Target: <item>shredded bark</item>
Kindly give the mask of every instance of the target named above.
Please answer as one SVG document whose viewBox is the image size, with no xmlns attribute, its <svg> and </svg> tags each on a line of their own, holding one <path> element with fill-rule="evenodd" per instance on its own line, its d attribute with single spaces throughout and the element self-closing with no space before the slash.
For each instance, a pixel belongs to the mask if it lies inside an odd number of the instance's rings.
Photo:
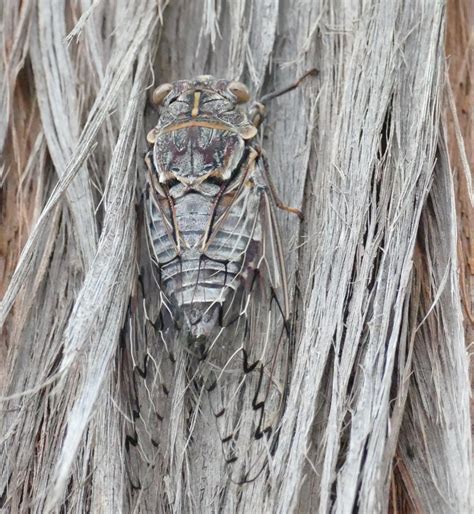
<svg viewBox="0 0 474 514">
<path fill-rule="evenodd" d="M 472 61 L 463 54 L 456 62 L 458 80 L 448 80 L 445 50 L 446 7 L 442 0 L 407 2 L 399 0 L 226 1 L 104 0 L 6 2 L 0 9 L 2 42 L 0 118 L 2 229 L 0 248 L 2 346 L 0 350 L 0 509 L 10 512 L 173 512 L 468 513 L 474 506 L 471 489 L 470 391 L 465 332 L 469 335 L 472 199 L 471 156 L 472 109 L 465 116 L 465 77 L 472 77 Z M 208 73 L 245 82 L 256 98 L 289 84 L 314 66 L 320 71 L 295 90 L 270 102 L 261 138 L 281 198 L 304 211 L 304 222 L 279 212 L 292 298 L 291 376 L 277 446 L 272 449 L 265 472 L 242 486 L 231 481 L 206 432 L 206 422 L 196 423 L 186 444 L 179 436 L 163 439 L 175 464 L 162 473 L 154 493 L 137 491 L 130 480 L 125 440 L 131 419 L 122 372 L 125 356 L 121 336 L 141 267 L 137 209 L 144 181 L 145 135 L 157 118 L 147 99 L 152 85 Z M 169 429 L 176 435 L 188 421 L 186 412 L 174 409 Z M 462 21 L 470 17 L 452 0 L 449 10 Z M 452 48 L 473 45 L 465 33 Z"/>
</svg>

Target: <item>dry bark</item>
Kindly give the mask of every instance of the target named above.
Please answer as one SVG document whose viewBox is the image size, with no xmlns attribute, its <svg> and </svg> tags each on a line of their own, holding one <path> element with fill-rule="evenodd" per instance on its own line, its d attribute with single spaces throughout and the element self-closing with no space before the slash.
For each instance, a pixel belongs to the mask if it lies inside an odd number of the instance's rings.
<svg viewBox="0 0 474 514">
<path fill-rule="evenodd" d="M 461 298 L 468 309 L 469 248 L 472 226 L 471 144 L 462 145 L 472 130 L 472 105 L 461 95 L 472 65 L 467 52 L 472 42 L 464 32 L 452 48 L 465 48 L 449 93 L 445 53 L 446 8 L 442 0 L 407 2 L 400 0 L 203 1 L 103 0 L 30 0 L 1 6 L 3 47 L 0 140 L 2 151 L 2 310 L 4 344 L 1 349 L 2 415 L 0 422 L 0 506 L 7 512 L 151 512 L 387 512 L 468 513 L 473 506 L 469 485 L 472 476 L 468 368 Z M 182 466 L 169 469 L 151 506 L 149 496 L 132 491 L 127 475 L 124 443 L 128 416 L 122 385 L 120 335 L 136 280 L 138 236 L 135 204 L 143 187 L 145 135 L 157 115 L 146 103 L 150 85 L 206 73 L 245 81 L 256 97 L 289 83 L 313 66 L 320 72 L 296 90 L 271 102 L 262 140 L 280 196 L 305 210 L 304 223 L 279 212 L 292 294 L 295 337 L 289 395 L 278 444 L 266 471 L 251 483 L 236 487 L 220 469 L 217 453 L 204 453 L 209 446 L 204 423 L 194 431 L 191 447 L 169 449 L 182 452 Z M 452 2 L 450 19 L 472 20 L 459 2 Z M 185 419 L 172 419 L 173 427 L 181 427 Z M 458 222 L 465 234 L 458 240 Z"/>
</svg>

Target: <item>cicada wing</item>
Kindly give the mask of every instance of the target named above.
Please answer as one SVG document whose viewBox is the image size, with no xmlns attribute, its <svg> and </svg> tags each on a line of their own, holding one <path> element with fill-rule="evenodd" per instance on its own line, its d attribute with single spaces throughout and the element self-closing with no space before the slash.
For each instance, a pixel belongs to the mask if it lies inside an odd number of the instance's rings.
<svg viewBox="0 0 474 514">
<path fill-rule="evenodd" d="M 175 314 L 160 286 L 161 282 L 156 253 L 156 232 L 178 241 L 173 231 L 172 212 L 150 187 L 146 208 L 148 238 L 142 238 L 141 266 L 124 349 L 130 400 L 126 455 L 132 492 L 130 506 L 152 510 L 158 505 L 172 505 L 179 510 L 181 486 L 194 489 L 193 494 L 199 494 L 200 489 L 214 490 L 217 498 L 227 480 L 239 483 L 253 480 L 261 476 L 277 442 L 280 419 L 284 409 L 289 362 L 288 299 L 283 255 L 272 203 L 261 167 L 262 163 L 257 159 L 232 189 L 232 194 L 214 214 L 199 278 L 212 281 L 223 293 L 216 303 L 220 312 L 219 321 L 206 342 L 203 353 L 176 328 Z M 240 253 L 242 258 L 237 270 L 221 256 Z M 214 273 L 217 263 L 229 268 L 229 273 Z M 172 491 L 166 484 L 166 477 L 174 477 Z M 186 476 L 190 477 L 187 485 L 177 483 Z M 168 257 L 179 259 L 177 243 L 176 254 Z M 211 262 L 206 271 L 206 259 Z"/>
<path fill-rule="evenodd" d="M 284 408 L 289 366 L 288 294 L 282 248 L 273 206 L 261 167 L 262 163 L 257 159 L 245 185 L 231 207 L 242 213 L 239 223 L 232 227 L 228 224 L 222 224 L 218 230 L 240 234 L 250 234 L 245 249 L 245 256 L 238 278 L 239 284 L 226 299 L 222 307 L 223 331 L 210 345 L 201 373 L 206 376 L 206 389 L 230 476 L 234 482 L 243 482 L 253 480 L 260 474 L 271 455 L 277 440 L 280 420 Z M 222 241 L 225 245 L 225 239 L 215 234 L 214 241 Z"/>
<path fill-rule="evenodd" d="M 150 180 L 147 185 L 144 196 L 145 208 L 145 221 L 146 225 L 148 257 L 155 265 L 156 272 L 159 272 L 159 262 L 169 262 L 179 257 L 180 234 L 177 230 L 172 201 L 169 196 L 159 194 L 155 187 L 156 181 L 150 173 Z M 162 250 L 162 254 L 156 255 L 157 248 Z M 168 240 L 168 244 L 163 244 L 164 240 Z M 161 282 L 161 277 L 158 277 L 158 282 Z"/>
<path fill-rule="evenodd" d="M 129 495 L 128 502 L 131 511 L 136 508 L 146 511 L 156 511 L 157 505 L 169 503 L 162 478 L 167 473 L 166 448 L 173 390 L 176 358 L 174 343 L 173 322 L 165 296 L 159 287 L 159 271 L 150 252 L 149 241 L 144 229 L 146 217 L 141 203 L 138 223 L 139 243 L 137 274 L 122 337 L 121 369 L 124 404 L 125 433 L 124 440 L 125 450 L 124 454 L 126 470 L 129 481 Z"/>
</svg>

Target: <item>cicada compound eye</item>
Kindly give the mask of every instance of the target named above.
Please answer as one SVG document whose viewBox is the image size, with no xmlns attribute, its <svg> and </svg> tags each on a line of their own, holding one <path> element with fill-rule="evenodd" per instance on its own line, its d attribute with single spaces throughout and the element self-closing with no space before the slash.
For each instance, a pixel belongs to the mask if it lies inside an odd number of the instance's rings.
<svg viewBox="0 0 474 514">
<path fill-rule="evenodd" d="M 155 106 L 159 106 L 163 101 L 168 94 L 170 93 L 173 88 L 173 85 L 169 83 L 164 83 L 159 86 L 153 91 L 152 98 L 152 102 Z"/>
<path fill-rule="evenodd" d="M 250 100 L 250 96 L 249 92 L 247 88 L 243 83 L 239 82 L 231 82 L 228 86 L 229 91 L 234 95 L 237 101 L 237 103 L 244 103 Z"/>
</svg>

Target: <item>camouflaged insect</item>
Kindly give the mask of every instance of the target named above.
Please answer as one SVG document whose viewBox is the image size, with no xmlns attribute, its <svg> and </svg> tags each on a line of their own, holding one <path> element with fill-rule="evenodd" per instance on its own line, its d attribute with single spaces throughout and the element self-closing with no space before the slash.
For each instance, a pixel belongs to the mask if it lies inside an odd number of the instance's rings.
<svg viewBox="0 0 474 514">
<path fill-rule="evenodd" d="M 283 316 L 288 318 L 288 295 L 281 243 L 273 211 L 275 205 L 280 205 L 270 180 L 265 159 L 254 139 L 257 133 L 256 120 L 261 114 L 261 105 L 255 104 L 250 117 L 239 105 L 250 100 L 247 88 L 241 83 L 202 76 L 190 81 L 184 80 L 162 85 L 155 90 L 152 101 L 161 109 L 158 123 L 149 133 L 147 138 L 154 148 L 147 157 L 149 176 L 147 215 L 149 235 L 154 257 L 161 271 L 161 285 L 179 319 L 180 324 L 192 339 L 206 341 L 215 325 L 225 326 L 240 290 L 252 272 L 263 267 L 273 291 L 279 291 Z"/>
<path fill-rule="evenodd" d="M 286 207 L 278 198 L 270 178 L 267 162 L 256 139 L 257 129 L 263 117 L 263 104 L 255 102 L 246 110 L 243 106 L 251 99 L 243 83 L 202 76 L 161 85 L 154 91 L 152 101 L 158 109 L 158 121 L 147 137 L 150 147 L 145 159 L 148 169 L 144 205 L 152 278 L 140 275 L 141 290 L 134 304 L 142 311 L 143 324 L 130 322 L 128 353 L 131 361 L 130 404 L 131 425 L 126 445 L 133 489 L 145 490 L 161 498 L 170 495 L 161 479 L 173 473 L 173 447 L 185 447 L 192 453 L 192 445 L 215 446 L 220 439 L 223 468 L 212 474 L 217 477 L 227 472 L 235 484 L 245 482 L 259 475 L 276 443 L 279 424 L 286 399 L 289 363 L 289 303 L 282 245 L 275 215 L 275 206 L 299 214 L 299 210 Z M 178 473 L 188 473 L 193 465 L 200 466 L 199 455 Z M 150 298 L 160 296 L 159 306 L 153 311 Z M 149 472 L 143 473 L 139 460 L 147 464 Z M 183 443 L 177 443 L 179 425 Z M 282 92 L 296 87 L 297 82 Z"/>
</svg>

